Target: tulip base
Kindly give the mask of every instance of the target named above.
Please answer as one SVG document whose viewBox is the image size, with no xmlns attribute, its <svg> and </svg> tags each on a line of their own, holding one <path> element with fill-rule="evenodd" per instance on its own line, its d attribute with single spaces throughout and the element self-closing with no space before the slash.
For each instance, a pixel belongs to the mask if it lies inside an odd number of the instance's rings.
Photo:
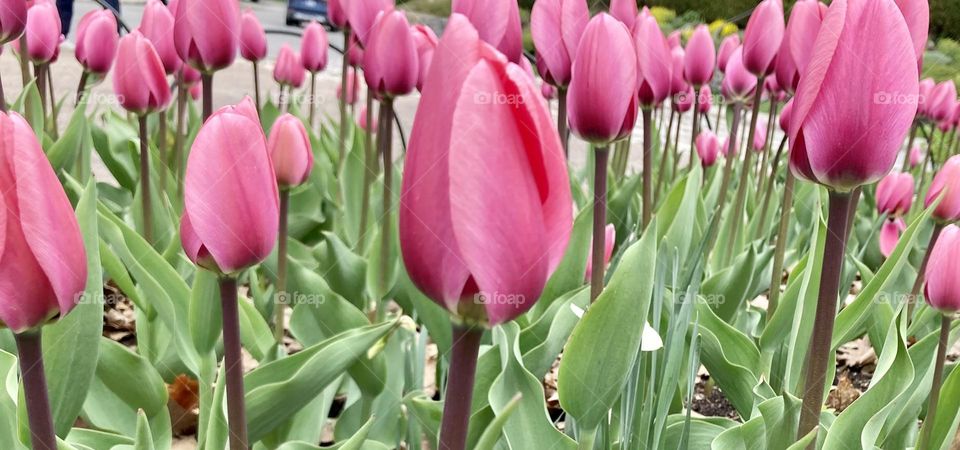
<svg viewBox="0 0 960 450">
<path fill-rule="evenodd" d="M 806 368 L 803 399 L 797 437 L 805 436 L 818 425 L 820 412 L 822 408 L 827 367 L 832 347 L 833 330 L 837 311 L 837 304 L 840 291 L 840 281 L 849 229 L 848 215 L 854 210 L 859 197 L 853 193 L 830 191 L 828 224 L 816 313 L 811 343 L 806 360 Z M 816 445 L 814 441 L 807 449 L 813 449 Z"/>
<path fill-rule="evenodd" d="M 915 450 L 925 450 L 928 446 L 931 431 L 935 423 L 938 403 L 942 384 L 944 364 L 947 350 L 948 350 L 952 319 L 948 312 L 941 316 L 941 327 L 939 337 L 939 342 L 934 371 L 932 385 L 928 401 L 927 413 L 922 426 L 921 433 Z"/>
<path fill-rule="evenodd" d="M 32 449 L 37 450 L 57 449 L 57 443 L 47 391 L 42 353 L 41 331 L 37 330 L 14 335 L 17 347 L 22 381 L 31 436 Z"/>
<path fill-rule="evenodd" d="M 222 276 L 219 281 L 221 300 L 223 331 L 224 355 L 224 364 L 226 379 L 227 413 L 228 424 L 230 435 L 230 450 L 248 450 L 247 428 L 245 410 L 244 388 L 239 319 L 237 289 L 237 278 L 230 276 Z"/>
<path fill-rule="evenodd" d="M 598 147 L 595 151 L 595 167 L 593 213 L 593 243 L 591 281 L 591 303 L 595 300 L 603 290 L 605 266 L 604 262 L 605 240 L 607 189 L 607 170 L 609 151 L 608 147 Z"/>
<path fill-rule="evenodd" d="M 466 446 L 477 361 L 483 332 L 483 328 L 464 325 L 453 325 L 453 337 L 450 360 L 450 368 L 448 372 L 439 442 L 439 450 L 464 450 Z"/>
</svg>

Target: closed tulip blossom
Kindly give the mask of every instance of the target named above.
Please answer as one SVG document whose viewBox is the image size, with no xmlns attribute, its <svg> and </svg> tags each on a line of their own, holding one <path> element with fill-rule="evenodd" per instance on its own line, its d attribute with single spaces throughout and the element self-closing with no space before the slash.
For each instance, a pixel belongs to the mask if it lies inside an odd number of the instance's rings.
<svg viewBox="0 0 960 450">
<path fill-rule="evenodd" d="M 117 95 L 121 105 L 127 110 L 139 115 L 144 115 L 164 108 L 169 104 L 171 94 L 162 63 L 152 44 L 138 31 L 134 31 L 120 39 L 116 65 L 125 69 L 116 71 L 113 77 L 114 90 Z"/>
<path fill-rule="evenodd" d="M 310 97 L 308 119 L 308 123 L 313 127 L 316 105 L 316 74 L 325 69 L 328 61 L 328 48 L 329 42 L 328 37 L 323 27 L 317 21 L 312 21 L 306 28 L 303 34 L 300 51 L 301 62 L 306 71 L 310 73 Z"/>
<path fill-rule="evenodd" d="M 784 39 L 782 43 L 776 59 L 774 75 L 777 83 L 785 93 L 794 94 L 799 82 L 800 75 L 795 62 L 793 56 L 790 52 L 788 39 Z"/>
<path fill-rule="evenodd" d="M 783 7 L 781 0 L 764 0 L 753 10 L 745 30 L 743 45 L 743 56 L 744 66 L 752 73 L 760 77 L 773 73 L 775 59 L 785 33 L 785 27 Z"/>
<path fill-rule="evenodd" d="M 549 101 L 557 98 L 558 93 L 557 89 L 553 86 L 545 82 L 541 84 L 541 92 L 544 98 Z"/>
<path fill-rule="evenodd" d="M 801 77 L 794 101 L 790 131 L 790 169 L 798 177 L 827 186 L 830 194 L 827 240 L 823 263 L 813 342 L 808 354 L 804 401 L 797 436 L 804 436 L 817 425 L 831 343 L 838 291 L 845 290 L 840 284 L 848 226 L 848 213 L 858 200 L 860 186 L 877 181 L 890 171 L 917 110 L 916 102 L 878 101 L 884 94 L 916 98 L 919 90 L 919 76 L 911 36 L 903 15 L 892 1 L 834 0 L 822 22 L 813 47 L 813 55 L 806 69 L 801 69 Z"/>
<path fill-rule="evenodd" d="M 936 86 L 936 82 L 931 78 L 923 78 L 919 84 L 919 95 L 918 116 L 925 118 L 930 116 L 929 110 L 933 92 Z"/>
<path fill-rule="evenodd" d="M 925 200 L 924 207 L 929 207 L 941 196 L 943 197 L 933 212 L 933 218 L 940 223 L 948 223 L 960 220 L 960 155 L 950 157 L 934 177 L 929 187 Z"/>
<path fill-rule="evenodd" d="M 913 168 L 921 164 L 924 158 L 924 154 L 919 145 L 916 145 L 910 150 L 908 158 L 909 162 L 909 167 Z"/>
<path fill-rule="evenodd" d="M 953 108 L 957 100 L 957 91 L 956 86 L 953 80 L 949 79 L 938 84 L 931 90 L 928 105 L 928 112 L 931 119 L 938 122 L 943 122 L 949 120 L 952 116 Z"/>
<path fill-rule="evenodd" d="M 174 12 L 170 7 L 159 0 L 149 0 L 145 7 L 139 30 L 153 45 L 159 56 L 168 75 L 176 73 L 182 65 L 182 61 L 176 49 L 174 38 L 175 21 Z M 111 12 L 105 11 L 106 15 L 113 16 Z M 114 25 L 114 32 L 117 26 Z"/>
<path fill-rule="evenodd" d="M 585 28 L 590 18 L 586 0 L 542 0 L 534 3 L 531 15 L 531 33 L 537 52 L 541 74 L 548 83 L 565 89 L 570 81 L 572 63 Z M 636 14 L 636 5 L 634 4 L 634 17 Z"/>
<path fill-rule="evenodd" d="M 826 12 L 826 6 L 816 0 L 798 0 L 791 9 L 791 14 L 787 24 L 785 39 L 788 41 L 791 54 L 795 65 L 801 73 L 805 72 L 808 63 L 813 54 L 813 47 Z"/>
<path fill-rule="evenodd" d="M 368 133 L 372 134 L 376 134 L 377 130 L 375 126 L 371 127 L 370 124 L 376 124 L 378 121 L 378 116 L 374 111 L 371 115 L 372 119 L 369 123 L 367 120 L 367 110 L 366 106 L 362 106 L 356 119 L 356 123 L 359 128 Z"/>
<path fill-rule="evenodd" d="M 354 105 L 357 101 L 359 97 L 360 84 L 363 82 L 357 74 L 355 70 L 348 70 L 347 77 L 347 84 L 346 82 L 347 89 L 345 97 L 341 86 L 338 85 L 336 89 L 336 94 L 337 98 L 344 101 L 348 105 Z"/>
<path fill-rule="evenodd" d="M 709 83 L 712 79 L 714 73 L 716 60 L 716 50 L 712 35 L 706 25 L 701 24 L 697 26 L 687 43 L 684 58 L 684 76 L 686 81 L 693 86 L 695 93 L 699 93 L 702 86 Z M 693 119 L 693 130 L 692 137 L 699 134 L 700 126 L 698 96 L 695 100 Z"/>
<path fill-rule="evenodd" d="M 357 41 L 349 47 L 359 49 L 366 46 L 368 41 L 369 35 L 373 28 L 378 14 L 394 9 L 394 0 L 366 0 L 362 1 L 352 0 L 339 0 L 344 2 L 348 23 L 350 24 L 351 30 Z"/>
<path fill-rule="evenodd" d="M 706 115 L 712 109 L 713 97 L 712 91 L 702 89 L 698 96 L 698 112 L 703 115 Z"/>
<path fill-rule="evenodd" d="M 720 141 L 714 133 L 708 130 L 705 130 L 700 133 L 695 142 L 696 146 L 696 150 L 700 159 L 701 165 L 704 167 L 711 167 L 716 162 L 717 158 L 721 151 L 719 147 Z"/>
<path fill-rule="evenodd" d="M 265 31 L 259 20 L 252 10 L 247 10 L 242 13 L 240 25 L 240 53 L 243 58 L 256 63 L 266 57 L 267 53 L 267 44 Z"/>
<path fill-rule="evenodd" d="M 28 12 L 27 11 L 28 6 L 27 2 L 19 0 L 9 0 L 1 2 L 3 8 L 0 8 L 0 44 L 5 44 L 13 41 L 19 38 L 23 33 L 26 26 Z"/>
<path fill-rule="evenodd" d="M 467 17 L 480 34 L 481 39 L 493 46 L 507 57 L 510 62 L 519 63 L 523 50 L 523 35 L 518 3 L 514 0 L 452 0 L 451 7 L 453 13 L 458 13 Z M 565 38 L 560 34 L 561 39 Z"/>
<path fill-rule="evenodd" d="M 911 38 L 917 59 L 918 71 L 922 70 L 924 53 L 926 49 L 930 24 L 930 13 L 928 1 L 918 0 L 894 0 L 901 11 L 905 19 L 911 35 Z"/>
<path fill-rule="evenodd" d="M 349 25 L 346 10 L 344 3 L 351 0 L 328 0 L 327 15 L 328 22 L 337 29 L 346 29 Z"/>
<path fill-rule="evenodd" d="M 723 39 L 719 47 L 717 58 L 717 67 L 720 72 L 725 72 L 727 63 L 734 50 L 740 47 L 741 42 L 738 34 L 731 34 Z"/>
<path fill-rule="evenodd" d="M 685 52 L 682 47 L 676 47 L 671 50 L 671 58 L 672 62 L 671 73 L 671 95 L 676 95 L 687 91 L 689 87 L 688 83 L 684 80 L 684 64 Z"/>
<path fill-rule="evenodd" d="M 412 34 L 417 49 L 419 68 L 417 82 L 417 90 L 422 91 L 424 82 L 429 71 L 432 60 L 433 54 L 438 44 L 438 38 L 432 29 L 422 24 L 418 24 L 411 27 Z"/>
<path fill-rule="evenodd" d="M 632 32 L 636 49 L 638 66 L 637 71 L 638 99 L 641 106 L 644 136 L 643 145 L 643 167 L 653 167 L 653 140 L 655 139 L 652 127 L 653 120 L 652 113 L 653 108 L 663 102 L 670 93 L 672 78 L 672 60 L 671 51 L 662 32 L 655 19 L 648 15 L 641 15 L 636 21 Z M 643 170 L 643 178 L 641 226 L 645 226 L 652 219 L 653 197 L 652 170 Z"/>
<path fill-rule="evenodd" d="M 895 249 L 901 235 L 907 228 L 906 223 L 902 217 L 888 217 L 883 223 L 879 232 L 879 248 L 881 253 L 885 258 L 890 256 Z"/>
<path fill-rule="evenodd" d="M 287 45 L 285 43 L 280 49 L 274 69 L 273 75 L 276 82 L 281 86 L 280 101 L 280 109 L 285 112 L 289 104 L 290 91 L 295 88 L 300 88 L 303 84 L 306 76 L 306 72 L 301 63 L 300 56 Z"/>
<path fill-rule="evenodd" d="M 667 38 L 668 43 L 671 49 L 682 48 L 682 38 L 680 30 L 675 30 L 668 35 Z"/>
<path fill-rule="evenodd" d="M 757 152 L 761 152 L 766 148 L 767 125 L 766 123 L 761 122 L 756 125 L 754 135 L 754 139 L 751 141 L 752 149 Z"/>
<path fill-rule="evenodd" d="M 183 62 L 190 65 L 202 73 L 203 92 L 213 93 L 213 73 L 230 65 L 235 61 L 240 35 L 240 18 L 239 5 L 236 0 L 178 0 L 175 15 L 174 40 L 177 52 Z M 202 119 L 207 119 L 213 112 L 212 95 L 204 95 Z"/>
<path fill-rule="evenodd" d="M 605 266 L 609 265 L 609 262 L 612 256 L 616 239 L 616 230 L 614 224 L 608 224 L 605 228 L 605 246 L 603 252 L 604 257 L 603 262 Z M 585 281 L 589 282 L 592 275 L 592 257 L 587 259 L 585 274 Z M 593 243 L 591 243 L 591 255 L 593 251 Z"/>
<path fill-rule="evenodd" d="M 727 70 L 722 82 L 731 101 L 742 104 L 748 101 L 753 95 L 757 87 L 758 83 L 757 77 L 747 70 L 742 61 L 742 48 L 737 48 L 731 56 L 727 66 Z"/>
<path fill-rule="evenodd" d="M 892 253 L 899 239 L 900 234 L 907 228 L 902 216 L 908 212 L 912 204 L 914 191 L 914 179 L 909 173 L 891 173 L 885 177 L 878 183 L 876 191 L 876 199 L 878 212 L 888 216 L 880 230 L 879 241 L 881 252 L 886 258 Z"/>
<path fill-rule="evenodd" d="M 693 108 L 694 99 L 695 95 L 692 87 L 686 84 L 686 91 L 680 93 L 676 95 L 675 100 L 675 105 L 679 113 L 683 114 L 689 111 Z"/>
<path fill-rule="evenodd" d="M 77 30 L 77 41 L 75 49 L 75 56 L 87 72 L 99 76 L 105 75 L 110 69 L 115 58 L 119 39 L 117 28 L 117 22 L 115 16 L 109 10 L 98 10 L 86 14 L 79 23 Z"/>
<path fill-rule="evenodd" d="M 51 62 L 58 50 L 61 38 L 61 25 L 58 10 L 52 2 L 40 1 L 35 3 L 28 9 L 25 32 L 27 47 L 26 55 L 34 64 L 45 64 Z"/>
<path fill-rule="evenodd" d="M 609 14 L 626 25 L 628 29 L 633 29 L 633 27 L 639 12 L 636 0 L 611 0 L 609 3 Z"/>
<path fill-rule="evenodd" d="M 364 54 L 364 73 L 366 82 L 378 95 L 392 97 L 410 94 L 415 87 L 419 74 L 417 50 L 409 25 L 403 13 L 399 11 L 392 11 L 379 17 L 372 32 Z"/>
</svg>

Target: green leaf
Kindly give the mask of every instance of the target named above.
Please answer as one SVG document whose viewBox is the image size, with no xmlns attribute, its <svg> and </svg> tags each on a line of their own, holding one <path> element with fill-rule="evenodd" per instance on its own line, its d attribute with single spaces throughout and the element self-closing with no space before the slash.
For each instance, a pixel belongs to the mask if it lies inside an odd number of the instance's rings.
<svg viewBox="0 0 960 450">
<path fill-rule="evenodd" d="M 565 343 L 579 320 L 572 308 L 585 309 L 589 301 L 589 288 L 584 287 L 568 294 L 557 301 L 535 322 L 521 332 L 520 342 L 521 350 L 525 350 L 523 354 L 523 363 L 534 376 L 541 378 L 547 373 L 562 350 Z"/>
<path fill-rule="evenodd" d="M 111 449 L 120 445 L 134 445 L 134 439 L 119 434 L 82 428 L 73 428 L 67 437 L 67 442 L 76 446 L 83 446 L 95 449 Z"/>
<path fill-rule="evenodd" d="M 35 78 L 33 78 L 21 92 L 20 96 L 11 107 L 12 110 L 22 113 L 27 121 L 31 126 L 37 136 L 44 136 L 44 129 L 45 118 L 43 112 L 43 105 Z"/>
<path fill-rule="evenodd" d="M 222 327 L 222 315 L 220 309 L 220 295 L 217 275 L 207 270 L 198 270 L 195 274 L 190 298 L 189 313 L 189 331 L 198 354 L 207 354 L 212 352 L 220 338 Z"/>
<path fill-rule="evenodd" d="M 584 285 L 584 280 L 587 262 L 589 258 L 592 244 L 592 227 L 593 209 L 591 204 L 579 212 L 575 220 L 568 245 L 560 262 L 555 271 L 548 280 L 540 297 L 532 309 L 531 317 L 540 317 L 548 308 L 552 306 L 553 302 L 573 290 Z"/>
<path fill-rule="evenodd" d="M 78 108 L 73 113 L 66 129 L 61 136 L 51 147 L 47 153 L 48 160 L 55 171 L 59 171 L 78 158 L 77 152 L 88 152 L 90 149 L 84 146 L 88 141 L 88 136 L 87 120 L 85 112 L 82 108 Z"/>
<path fill-rule="evenodd" d="M 711 307 L 702 300 L 698 300 L 697 307 L 699 328 L 702 345 L 701 360 L 713 378 L 742 417 L 750 417 L 754 404 L 754 389 L 759 383 L 759 377 L 755 371 L 759 369 L 760 353 L 752 341 L 738 330 L 725 322 L 715 315 Z"/>
<path fill-rule="evenodd" d="M 653 286 L 654 264 L 657 252 L 656 237 L 656 225 L 647 230 L 643 237 L 625 251 L 618 268 L 612 275 L 608 286 L 590 307 L 574 330 L 565 348 L 559 369 L 558 392 L 563 409 L 575 418 L 582 429 L 592 429 L 599 425 L 620 395 L 632 365 L 632 359 L 623 355 L 634 355 L 639 348 L 643 325 L 646 321 Z"/>
<path fill-rule="evenodd" d="M 942 386 L 938 403 L 937 414 L 932 425 L 924 420 L 923 427 L 933 426 L 931 427 L 927 449 L 947 450 L 953 440 L 960 420 L 960 371 L 955 368 L 946 376 Z"/>
<path fill-rule="evenodd" d="M 495 447 L 508 420 L 519 407 L 522 396 L 521 394 L 517 394 L 506 404 L 501 412 L 487 427 L 484 431 L 474 447 L 474 450 L 494 450 Z"/>
<path fill-rule="evenodd" d="M 324 240 L 314 252 L 320 264 L 317 271 L 322 274 L 332 290 L 362 309 L 364 301 L 364 290 L 363 290 L 367 267 L 366 261 L 352 251 L 333 233 L 323 232 Z"/>
<path fill-rule="evenodd" d="M 0 349 L 0 448 L 15 450 L 25 449 L 24 445 L 17 439 L 18 429 L 17 404 L 15 403 L 18 396 L 18 382 L 17 357 Z"/>
<path fill-rule="evenodd" d="M 139 410 L 137 414 L 137 429 L 134 446 L 134 450 L 154 450 L 153 440 L 149 424 L 146 416 L 143 410 Z"/>
</svg>

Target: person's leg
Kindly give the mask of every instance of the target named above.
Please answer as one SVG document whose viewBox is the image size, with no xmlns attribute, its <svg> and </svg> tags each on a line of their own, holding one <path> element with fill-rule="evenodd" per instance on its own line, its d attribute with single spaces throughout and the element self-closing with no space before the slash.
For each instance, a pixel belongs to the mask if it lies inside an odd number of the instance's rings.
<svg viewBox="0 0 960 450">
<path fill-rule="evenodd" d="M 56 0 L 56 5 L 59 13 L 63 35 L 68 35 L 69 33 L 73 12 L 73 0 Z"/>
</svg>

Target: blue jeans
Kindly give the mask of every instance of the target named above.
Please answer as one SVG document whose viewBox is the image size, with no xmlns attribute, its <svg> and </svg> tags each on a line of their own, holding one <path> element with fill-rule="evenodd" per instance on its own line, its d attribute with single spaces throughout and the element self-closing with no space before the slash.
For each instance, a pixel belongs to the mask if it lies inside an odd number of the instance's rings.
<svg viewBox="0 0 960 450">
<path fill-rule="evenodd" d="M 71 27 L 71 21 L 72 21 L 74 1 L 72 0 L 56 0 L 56 5 L 58 9 L 60 17 L 63 35 L 68 35 Z M 119 0 L 106 0 L 104 2 L 119 12 L 120 10 Z"/>
</svg>

